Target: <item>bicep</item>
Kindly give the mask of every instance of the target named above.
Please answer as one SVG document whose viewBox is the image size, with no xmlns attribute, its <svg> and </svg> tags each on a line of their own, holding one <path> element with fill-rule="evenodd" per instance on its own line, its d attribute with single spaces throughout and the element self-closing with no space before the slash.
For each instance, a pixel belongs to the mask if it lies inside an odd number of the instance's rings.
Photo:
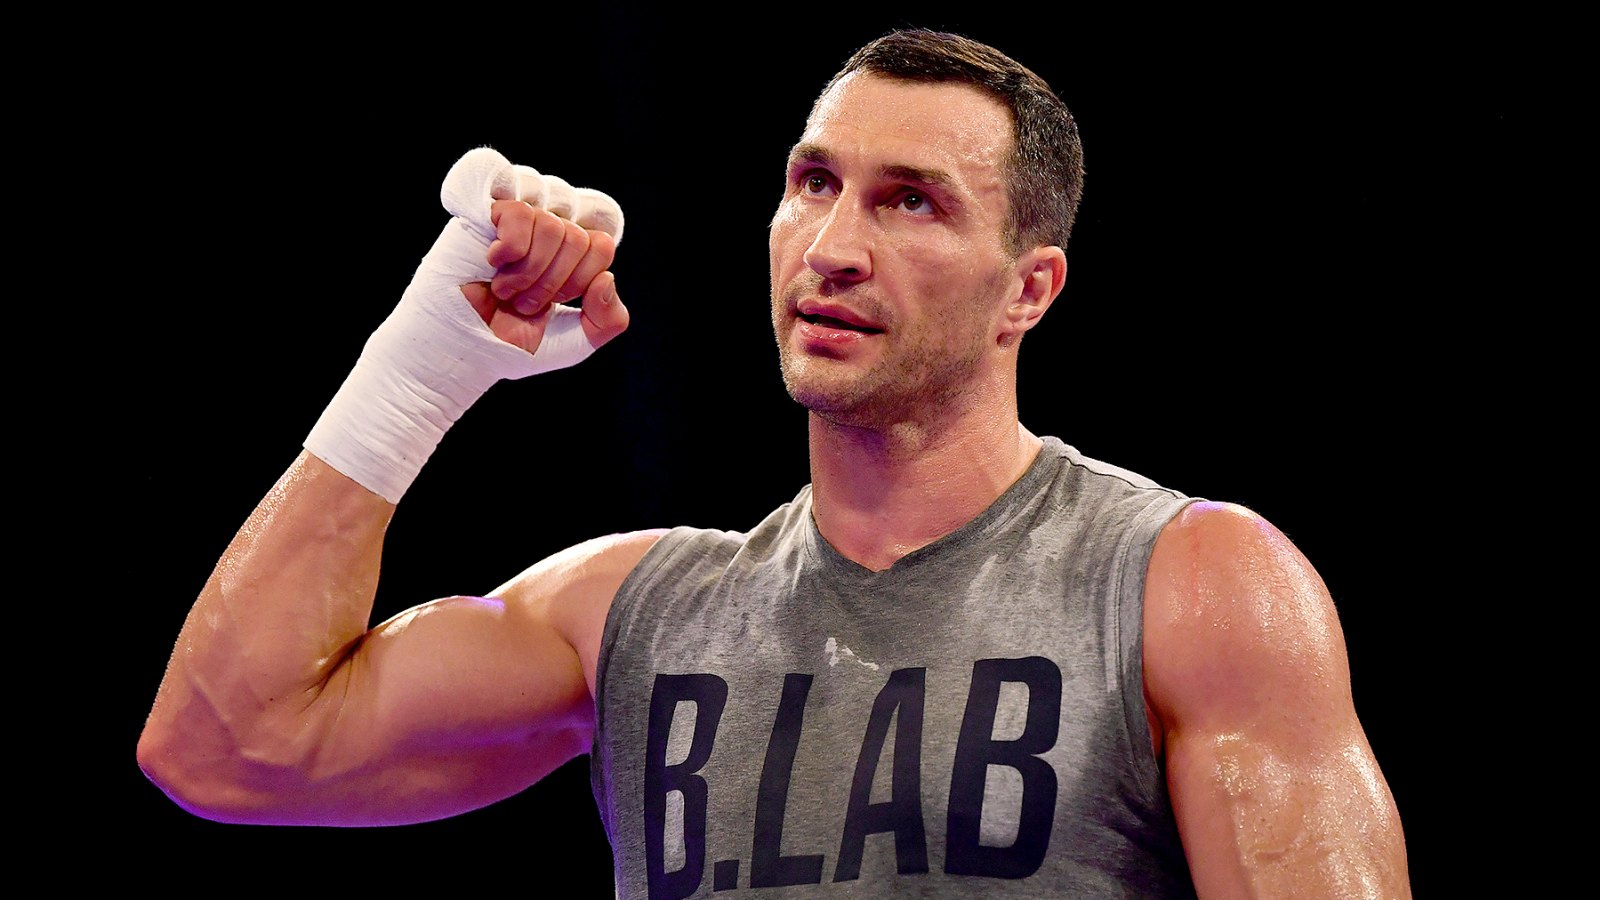
<svg viewBox="0 0 1600 900">
<path fill-rule="evenodd" d="M 499 597 L 449 597 L 416 607 L 371 630 L 318 696 L 326 732 L 310 776 L 318 787 L 316 805 L 340 809 L 343 816 L 359 819 L 370 815 L 383 822 L 428 820 L 476 808 L 521 791 L 586 748 L 586 689 L 575 651 L 547 623 Z"/>
<path fill-rule="evenodd" d="M 308 720 L 320 723 L 312 783 L 317 785 L 310 806 L 339 809 L 344 824 L 424 821 L 474 809 L 516 793 L 588 749 L 594 728 L 588 643 L 595 643 L 617 587 L 655 537 L 651 535 L 620 535 L 581 544 L 531 567 L 488 597 L 448 597 L 415 607 L 370 630 L 320 689 Z"/>
<path fill-rule="evenodd" d="M 1173 522 L 1157 544 L 1147 585 L 1145 668 L 1148 698 L 1161 724 L 1169 788 L 1191 869 L 1201 895 L 1407 896 L 1409 891 L 1403 839 L 1395 806 L 1355 714 L 1343 637 L 1327 590 L 1307 561 L 1280 532 L 1242 508 L 1195 505 Z"/>
</svg>

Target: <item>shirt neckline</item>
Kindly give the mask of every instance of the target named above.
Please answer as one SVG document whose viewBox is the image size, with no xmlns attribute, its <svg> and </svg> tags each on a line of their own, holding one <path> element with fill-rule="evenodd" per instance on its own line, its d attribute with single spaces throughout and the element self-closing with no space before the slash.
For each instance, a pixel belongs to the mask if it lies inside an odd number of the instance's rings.
<svg viewBox="0 0 1600 900">
<path fill-rule="evenodd" d="M 807 553 L 831 575 L 863 581 L 876 581 L 901 577 L 961 551 L 967 546 L 1005 528 L 1026 503 L 1033 498 L 1042 485 L 1054 477 L 1064 463 L 1066 446 L 1058 437 L 1041 436 L 1041 448 L 1029 467 L 983 511 L 953 531 L 905 555 L 884 571 L 874 571 L 844 556 L 821 534 L 812 514 L 812 485 L 807 485 L 804 494 L 804 509 Z"/>
</svg>

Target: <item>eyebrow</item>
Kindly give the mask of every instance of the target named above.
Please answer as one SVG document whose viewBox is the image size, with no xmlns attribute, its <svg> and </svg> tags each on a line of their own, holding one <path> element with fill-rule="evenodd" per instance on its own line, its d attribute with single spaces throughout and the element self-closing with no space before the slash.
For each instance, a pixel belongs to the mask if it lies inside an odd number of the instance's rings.
<svg viewBox="0 0 1600 900">
<path fill-rule="evenodd" d="M 954 187 L 954 180 L 946 171 L 900 164 L 884 165 L 880 170 L 880 175 L 886 179 L 917 182 L 921 184 Z M 837 168 L 834 156 L 822 146 L 807 141 L 794 146 L 789 155 L 788 165 L 791 169 L 802 163 L 814 164 L 829 168 Z"/>
<path fill-rule="evenodd" d="M 834 160 L 832 154 L 819 145 L 807 142 L 801 142 L 793 147 L 789 153 L 788 164 L 791 168 L 800 163 L 812 163 L 824 166 L 832 166 Z"/>
</svg>

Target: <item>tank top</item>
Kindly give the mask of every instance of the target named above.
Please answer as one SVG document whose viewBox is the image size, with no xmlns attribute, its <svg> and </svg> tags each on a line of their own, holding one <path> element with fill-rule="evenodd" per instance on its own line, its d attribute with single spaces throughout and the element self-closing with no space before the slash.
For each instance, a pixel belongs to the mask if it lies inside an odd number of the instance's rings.
<svg viewBox="0 0 1600 900">
<path fill-rule="evenodd" d="M 661 537 L 624 581 L 609 610 L 598 661 L 591 786 L 612 846 L 618 897 L 677 897 L 766 889 L 762 896 L 1193 897 L 1193 889 L 1145 713 L 1141 661 L 1144 577 L 1155 539 L 1189 498 L 1047 437 L 1035 462 L 989 508 L 955 531 L 875 573 L 840 555 L 812 522 L 810 486 L 747 533 L 680 527 Z"/>
</svg>

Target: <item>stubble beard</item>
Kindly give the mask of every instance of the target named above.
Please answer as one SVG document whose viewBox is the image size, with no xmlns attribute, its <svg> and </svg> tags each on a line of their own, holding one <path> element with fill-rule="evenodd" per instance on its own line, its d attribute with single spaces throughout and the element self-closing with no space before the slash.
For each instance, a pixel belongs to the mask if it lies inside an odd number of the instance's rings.
<svg viewBox="0 0 1600 900">
<path fill-rule="evenodd" d="M 775 326 L 785 329 L 778 337 L 781 370 L 786 390 L 796 402 L 828 422 L 851 427 L 882 428 L 909 421 L 928 420 L 950 412 L 978 381 L 987 334 L 969 319 L 958 334 L 961 339 L 955 346 L 940 344 L 927 319 L 919 325 L 906 326 L 887 320 L 887 311 L 868 298 L 852 297 L 852 307 L 885 326 L 885 332 L 870 339 L 888 342 L 878 360 L 863 371 L 859 364 L 795 351 L 789 344 L 792 321 L 786 314 L 791 307 L 786 298 L 774 311 Z M 792 294 L 805 294 L 803 290 L 791 289 Z"/>
</svg>

